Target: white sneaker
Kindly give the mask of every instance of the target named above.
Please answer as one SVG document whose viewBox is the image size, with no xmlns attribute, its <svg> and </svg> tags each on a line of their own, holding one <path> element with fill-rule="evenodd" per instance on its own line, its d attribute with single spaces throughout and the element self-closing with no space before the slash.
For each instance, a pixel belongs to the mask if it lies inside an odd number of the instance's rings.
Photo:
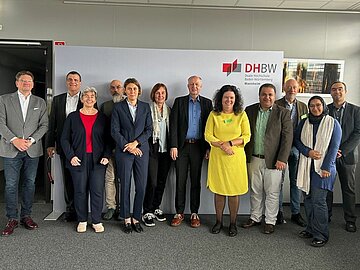
<svg viewBox="0 0 360 270">
<path fill-rule="evenodd" d="M 96 224 L 92 224 L 92 227 L 96 233 L 100 233 L 104 232 L 104 227 L 102 223 L 98 223 Z"/>
<path fill-rule="evenodd" d="M 86 232 L 87 226 L 87 222 L 79 222 L 77 228 L 77 232 L 80 233 Z"/>
</svg>

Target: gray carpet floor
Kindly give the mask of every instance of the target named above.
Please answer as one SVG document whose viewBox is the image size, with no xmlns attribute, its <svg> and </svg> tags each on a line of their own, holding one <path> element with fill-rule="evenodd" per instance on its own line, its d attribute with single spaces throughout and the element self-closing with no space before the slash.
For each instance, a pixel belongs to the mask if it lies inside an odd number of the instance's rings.
<svg viewBox="0 0 360 270">
<path fill-rule="evenodd" d="M 43 219 L 51 210 L 51 204 L 35 204 L 33 218 L 39 223 L 39 230 L 29 231 L 20 226 L 15 230 L 14 234 L 8 237 L 0 237 L 0 269 L 329 269 L 360 269 L 360 232 L 354 233 L 345 232 L 341 207 L 335 207 L 333 219 L 330 226 L 330 241 L 323 248 L 315 248 L 310 246 L 310 240 L 298 238 L 298 233 L 302 228 L 290 222 L 277 226 L 274 234 L 266 235 L 262 233 L 262 227 L 255 227 L 248 229 L 238 228 L 238 235 L 233 238 L 227 237 L 227 226 L 218 236 L 210 233 L 215 217 L 211 215 L 200 215 L 203 224 L 200 228 L 194 229 L 189 226 L 188 220 L 176 228 L 170 227 L 168 222 L 161 223 L 157 222 L 155 227 L 151 228 L 144 227 L 144 232 L 140 234 L 134 232 L 128 235 L 122 232 L 119 221 L 113 220 L 104 223 L 106 232 L 97 235 L 89 225 L 87 232 L 80 234 L 75 232 L 76 223 L 66 223 L 61 220 L 55 221 L 44 221 Z M 0 203 L 0 224 L 1 230 L 7 221 L 4 211 L 5 205 Z M 248 216 L 239 216 L 238 225 L 246 221 Z M 285 207 L 285 218 L 289 219 L 290 213 L 289 207 Z M 224 225 L 228 226 L 228 217 L 225 217 Z"/>
</svg>

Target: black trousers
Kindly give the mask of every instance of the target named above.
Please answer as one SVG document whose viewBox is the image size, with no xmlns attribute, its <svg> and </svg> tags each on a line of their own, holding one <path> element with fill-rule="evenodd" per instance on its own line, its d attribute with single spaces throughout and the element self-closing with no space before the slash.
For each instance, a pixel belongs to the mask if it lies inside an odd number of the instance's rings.
<svg viewBox="0 0 360 270">
<path fill-rule="evenodd" d="M 165 187 L 168 174 L 171 164 L 171 158 L 169 152 L 162 153 L 158 152 L 153 154 L 149 158 L 149 166 L 147 182 L 146 190 L 144 199 L 143 208 L 143 213 L 153 213 L 157 209 L 158 209 L 161 203 Z"/>
<path fill-rule="evenodd" d="M 190 190 L 190 207 L 191 213 L 198 213 L 200 202 L 201 180 L 201 176 L 202 162 L 205 154 L 202 148 L 200 143 L 185 143 L 184 147 L 178 150 L 178 157 L 175 164 L 176 166 L 176 186 L 175 207 L 177 213 L 183 213 L 185 208 L 186 194 L 186 189 L 188 174 L 188 170 L 190 170 L 190 181 L 191 185 Z"/>
<path fill-rule="evenodd" d="M 336 159 L 336 166 L 339 179 L 341 186 L 342 196 L 343 202 L 344 218 L 346 222 L 356 222 L 356 218 L 355 209 L 356 201 L 355 178 L 355 174 L 356 166 L 355 164 L 349 165 L 344 162 L 343 158 Z M 328 192 L 327 201 L 329 213 L 330 218 L 332 214 L 333 192 Z"/>
<path fill-rule="evenodd" d="M 81 170 L 77 170 L 77 168 L 71 169 L 71 173 L 74 180 L 74 196 L 75 208 L 77 216 L 79 222 L 83 222 L 87 221 L 88 217 L 88 196 L 90 192 L 90 207 L 92 223 L 96 224 L 101 222 L 101 216 L 103 205 L 104 183 L 106 166 L 100 165 L 94 166 L 93 161 L 92 154 L 86 154 L 86 161 L 82 160 L 82 163 L 85 162 L 85 169 Z"/>
<path fill-rule="evenodd" d="M 70 170 L 66 167 L 65 162 L 66 164 L 66 159 L 64 156 L 60 156 L 61 163 L 63 175 L 64 191 L 64 198 L 66 205 L 66 212 L 71 213 L 75 213 L 74 200 L 74 188 L 71 174 Z"/>
</svg>

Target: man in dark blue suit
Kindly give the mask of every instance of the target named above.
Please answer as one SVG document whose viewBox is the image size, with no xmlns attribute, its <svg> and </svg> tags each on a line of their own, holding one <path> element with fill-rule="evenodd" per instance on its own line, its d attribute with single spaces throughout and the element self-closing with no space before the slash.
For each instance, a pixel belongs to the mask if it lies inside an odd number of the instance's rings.
<svg viewBox="0 0 360 270">
<path fill-rule="evenodd" d="M 190 168 L 191 189 L 190 194 L 191 226 L 195 228 L 200 226 L 200 220 L 198 214 L 198 210 L 200 205 L 201 173 L 202 163 L 204 156 L 208 157 L 209 146 L 204 139 L 204 134 L 205 126 L 208 116 L 212 109 L 212 103 L 210 99 L 200 96 L 200 92 L 202 88 L 202 79 L 198 76 L 191 76 L 188 80 L 189 95 L 179 97 L 175 99 L 170 118 L 170 154 L 172 159 L 176 161 L 176 196 L 175 200 L 176 214 L 171 223 L 172 226 L 179 226 L 182 222 L 184 218 L 184 213 L 186 193 L 186 185 L 188 172 L 188 168 Z"/>
<path fill-rule="evenodd" d="M 356 223 L 355 206 L 356 202 L 355 175 L 356 165 L 358 162 L 358 151 L 357 147 L 360 141 L 360 108 L 357 106 L 346 101 L 346 95 L 347 91 L 345 82 L 336 81 L 332 83 L 331 88 L 332 103 L 328 105 L 329 110 L 329 114 L 339 121 L 342 129 L 342 137 L 340 146 L 337 157 L 336 164 L 337 171 L 341 186 L 343 201 L 344 216 L 346 224 L 346 230 L 349 232 L 357 232 Z M 329 220 L 331 216 L 331 209 L 333 198 L 333 193 L 329 191 L 328 196 Z"/>
<path fill-rule="evenodd" d="M 81 75 L 76 71 L 70 71 L 66 76 L 66 80 L 67 92 L 56 96 L 53 98 L 49 120 L 49 129 L 46 136 L 46 143 L 47 153 L 49 157 L 53 157 L 55 153 L 59 154 L 62 166 L 63 173 L 64 193 L 64 197 L 66 205 L 65 221 L 71 222 L 77 220 L 74 205 L 74 195 L 73 184 L 70 172 L 65 165 L 66 159 L 61 146 L 60 140 L 66 118 L 71 112 L 78 110 L 82 107 L 80 99 Z"/>
</svg>

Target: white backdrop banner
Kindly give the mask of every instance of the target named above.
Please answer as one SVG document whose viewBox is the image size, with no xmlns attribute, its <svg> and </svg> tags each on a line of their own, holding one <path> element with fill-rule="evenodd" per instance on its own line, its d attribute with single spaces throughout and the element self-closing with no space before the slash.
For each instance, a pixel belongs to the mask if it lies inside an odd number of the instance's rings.
<svg viewBox="0 0 360 270">
<path fill-rule="evenodd" d="M 182 50 L 117 48 L 70 46 L 57 46 L 55 50 L 55 80 L 54 95 L 66 92 L 65 77 L 70 70 L 77 70 L 82 75 L 82 89 L 88 86 L 95 87 L 99 92 L 98 105 L 111 98 L 107 87 L 112 79 L 118 79 L 123 81 L 127 78 L 134 77 L 140 82 L 143 92 L 140 100 L 149 101 L 151 88 L 156 82 L 161 82 L 168 86 L 169 97 L 167 103 L 171 107 L 174 99 L 178 96 L 187 95 L 187 78 L 194 74 L 201 77 L 203 81 L 203 87 L 201 95 L 212 99 L 216 90 L 226 84 L 236 85 L 240 89 L 246 106 L 258 101 L 258 88 L 264 83 L 273 83 L 278 90 L 276 94 L 279 98 L 281 93 L 283 52 L 277 51 L 237 51 L 207 50 Z M 207 162 L 204 162 L 202 174 L 202 187 L 200 213 L 205 214 L 215 214 L 213 203 L 213 194 L 206 189 Z M 165 213 L 174 213 L 175 183 L 174 169 L 171 169 L 162 205 Z M 239 213 L 249 213 L 249 194 L 241 197 L 241 205 Z M 63 201 L 54 201 L 54 211 L 63 211 Z M 187 199 L 187 214 L 189 210 L 189 199 Z M 60 191 L 55 188 L 54 193 Z M 54 196 L 59 199 L 63 196 Z"/>
</svg>

